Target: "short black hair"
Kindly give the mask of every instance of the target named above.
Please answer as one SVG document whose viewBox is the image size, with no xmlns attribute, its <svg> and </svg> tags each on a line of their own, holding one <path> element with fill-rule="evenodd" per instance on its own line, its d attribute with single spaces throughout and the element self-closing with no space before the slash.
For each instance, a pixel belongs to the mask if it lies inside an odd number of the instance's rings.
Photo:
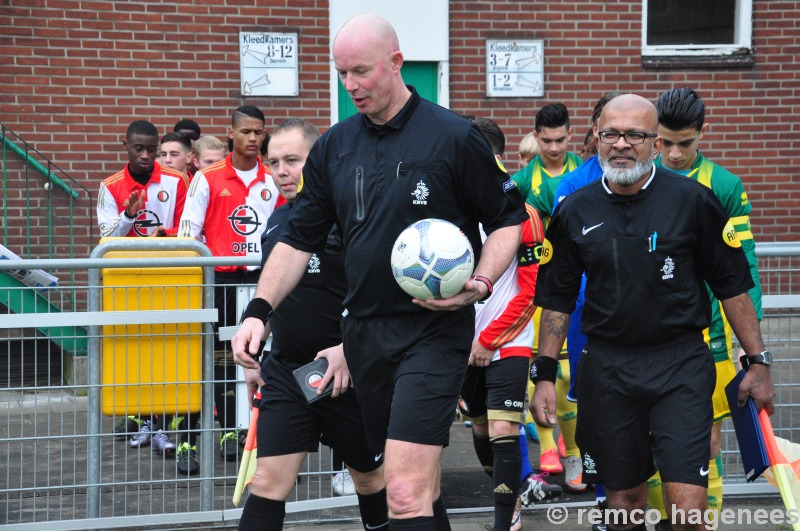
<svg viewBox="0 0 800 531">
<path fill-rule="evenodd" d="M 176 123 L 173 129 L 174 132 L 182 132 L 187 135 L 190 140 L 195 141 L 201 136 L 201 130 L 199 125 L 194 120 L 190 119 L 182 119 Z M 186 131 L 191 131 L 191 133 L 187 133 Z"/>
<path fill-rule="evenodd" d="M 181 132 L 171 132 L 164 135 L 161 139 L 160 145 L 169 142 L 179 142 L 185 148 L 188 153 L 192 148 L 192 143 L 189 136 Z"/>
<path fill-rule="evenodd" d="M 591 120 L 592 124 L 596 124 L 605 105 L 610 101 L 616 97 L 622 95 L 622 92 L 610 92 L 601 97 L 594 106 L 593 111 L 591 116 Z"/>
<path fill-rule="evenodd" d="M 705 106 L 703 101 L 695 91 L 688 87 L 671 89 L 661 94 L 656 102 L 659 124 L 673 131 L 679 131 L 691 127 L 698 131 L 702 129 L 705 119 Z"/>
<path fill-rule="evenodd" d="M 260 120 L 261 122 L 265 122 L 265 117 L 261 110 L 257 107 L 252 105 L 245 105 L 237 108 L 234 112 L 232 116 L 232 126 L 235 127 L 238 122 L 246 117 L 254 118 Z"/>
<path fill-rule="evenodd" d="M 476 124 L 484 137 L 488 142 L 491 147 L 494 154 L 502 156 L 504 154 L 506 139 L 504 134 L 500 127 L 495 122 L 490 119 L 481 117 L 475 117 L 472 121 Z"/>
<path fill-rule="evenodd" d="M 126 134 L 126 138 L 130 138 L 132 135 L 137 134 L 145 136 L 152 136 L 158 138 L 158 131 L 156 127 L 150 122 L 145 120 L 136 120 L 129 125 Z"/>
<path fill-rule="evenodd" d="M 265 141 L 265 145 L 268 144 L 269 140 L 276 135 L 285 131 L 298 130 L 300 131 L 307 146 L 310 149 L 319 137 L 320 135 L 319 129 L 312 123 L 306 120 L 299 118 L 289 118 L 285 120 L 275 128 Z"/>
<path fill-rule="evenodd" d="M 547 104 L 539 110 L 535 117 L 535 129 L 538 134 L 545 127 L 554 129 L 563 126 L 568 130 L 570 127 L 569 114 L 566 106 L 562 103 Z"/>
</svg>

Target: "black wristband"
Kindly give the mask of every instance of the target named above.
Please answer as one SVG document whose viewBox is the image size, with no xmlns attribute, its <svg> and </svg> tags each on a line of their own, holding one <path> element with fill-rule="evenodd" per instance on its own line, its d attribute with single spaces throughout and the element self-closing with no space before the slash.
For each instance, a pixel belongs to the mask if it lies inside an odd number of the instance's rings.
<svg viewBox="0 0 800 531">
<path fill-rule="evenodd" d="M 556 382 L 559 363 L 557 359 L 540 355 L 533 362 L 530 367 L 529 376 L 531 382 L 535 384 L 540 381 L 547 381 L 552 383 Z"/>
<path fill-rule="evenodd" d="M 253 317 L 259 319 L 266 325 L 267 322 L 271 317 L 273 313 L 273 309 L 266 299 L 256 297 L 252 299 L 244 311 L 241 320 L 243 321 L 248 318 Z"/>
</svg>

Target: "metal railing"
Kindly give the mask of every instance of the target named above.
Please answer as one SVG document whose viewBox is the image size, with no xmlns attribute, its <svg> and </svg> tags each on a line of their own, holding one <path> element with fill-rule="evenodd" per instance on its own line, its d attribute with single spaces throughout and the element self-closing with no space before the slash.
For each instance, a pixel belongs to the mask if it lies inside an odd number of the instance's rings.
<svg viewBox="0 0 800 531">
<path fill-rule="evenodd" d="M 89 228 L 94 227 L 94 204 L 89 190 L 4 124 L 0 122 L 0 136 L 3 183 L 2 205 L 3 237 L 4 245 L 24 258 L 39 258 L 43 257 L 87 255 L 90 238 Z"/>
<path fill-rule="evenodd" d="M 230 501 L 238 470 L 238 461 L 222 461 L 217 455 L 222 428 L 215 427 L 213 414 L 214 357 L 213 346 L 213 266 L 227 264 L 241 265 L 246 262 L 207 256 L 179 258 L 163 257 L 114 258 L 106 255 L 113 247 L 100 245 L 90 258 L 67 260 L 21 260 L 11 264 L 0 263 L 0 272 L 8 268 L 88 271 L 86 285 L 56 286 L 43 295 L 56 302 L 61 292 L 78 293 L 89 303 L 85 311 L 23 313 L 0 315 L 0 356 L 5 352 L 8 365 L 0 374 L 0 462 L 6 463 L 0 470 L 0 512 L 0 528 L 31 529 L 86 529 L 234 521 L 242 514 Z M 194 477 L 176 473 L 174 461 L 155 455 L 147 448 L 130 448 L 128 441 L 114 436 L 114 428 L 119 418 L 102 414 L 107 405 L 102 393 L 109 384 L 101 366 L 104 339 L 126 337 L 134 343 L 174 345 L 187 334 L 167 327 L 158 333 L 137 327 L 176 321 L 201 323 L 202 350 L 201 355 L 201 417 L 199 444 L 200 473 Z M 757 247 L 765 296 L 762 329 L 767 345 L 776 358 L 773 373 L 778 393 L 773 425 L 778 436 L 800 442 L 800 358 L 800 244 L 761 245 Z M 112 289 L 142 290 L 142 286 L 105 286 L 110 271 L 117 268 L 162 270 L 176 267 L 203 268 L 202 296 L 191 309 L 170 310 L 168 319 L 163 309 L 134 312 L 103 307 L 103 296 Z M 318 452 L 309 456 L 287 506 L 287 522 L 348 520 L 358 517 L 356 496 L 333 497 L 331 483 L 334 471 L 329 450 L 321 445 Z M 722 429 L 726 495 L 776 492 L 764 480 L 746 485 L 730 422 Z M 86 327 L 89 346 L 86 357 L 74 356 L 36 330 L 66 325 Z M 207 255 L 204 245 L 164 238 L 123 240 L 123 249 L 137 253 L 178 248 Z M 188 284 L 163 285 L 154 283 L 134 295 L 170 299 Z M 51 367 L 47 374 L 35 374 L 34 382 L 18 381 L 19 374 L 30 379 L 30 365 Z M 129 413 L 145 418 L 155 411 L 133 405 Z M 64 380 L 63 373 L 77 365 L 82 376 Z M 190 385 L 181 376 L 157 385 Z M 131 323 L 121 334 L 110 327 L 121 323 Z M 185 412 L 177 405 L 167 412 L 178 417 Z M 119 353 L 124 361 L 135 354 L 133 350 Z M 178 429 L 173 436 L 182 437 L 188 430 Z M 4 290 L 23 291 L 30 287 L 11 287 Z M 116 381 L 115 386 L 140 385 Z"/>
</svg>

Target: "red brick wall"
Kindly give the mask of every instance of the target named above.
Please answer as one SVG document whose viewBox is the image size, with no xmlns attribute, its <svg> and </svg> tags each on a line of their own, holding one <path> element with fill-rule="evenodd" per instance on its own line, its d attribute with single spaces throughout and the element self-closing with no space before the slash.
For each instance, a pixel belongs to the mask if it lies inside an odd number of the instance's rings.
<svg viewBox="0 0 800 531">
<path fill-rule="evenodd" d="M 128 124 L 135 119 L 149 119 L 164 133 L 180 118 L 196 118 L 205 133 L 224 137 L 232 109 L 246 102 L 263 108 L 270 127 L 289 116 L 305 116 L 324 128 L 329 124 L 329 75 L 328 2 L 309 0 L 146 1 L 6 0 L 0 4 L 0 119 L 90 190 L 93 196 L 79 203 L 86 220 L 100 180 L 126 163 L 121 141 Z M 797 33 L 800 14 L 794 1 L 754 0 L 753 45 L 756 65 L 746 69 L 699 69 L 643 70 L 640 55 L 641 0 L 598 2 L 583 0 L 552 0 L 548 2 L 497 1 L 451 1 L 450 108 L 493 118 L 507 133 L 509 170 L 515 170 L 514 151 L 521 137 L 532 128 L 534 113 L 544 104 L 563 100 L 570 109 L 575 132 L 571 148 L 578 151 L 594 102 L 602 93 L 613 90 L 633 91 L 655 100 L 659 92 L 675 86 L 693 86 L 706 100 L 711 126 L 702 146 L 703 152 L 743 177 L 754 207 L 753 226 L 759 241 L 800 240 L 793 218 L 800 212 L 800 177 L 789 161 L 800 141 L 800 37 Z M 238 32 L 243 31 L 298 32 L 300 40 L 300 98 L 243 98 L 239 96 Z M 485 97 L 485 42 L 486 38 L 536 38 L 545 40 L 545 97 L 540 99 L 490 99 Z M 96 239 L 97 228 L 84 225 L 84 255 Z M 25 222 L 12 216 L 9 226 Z"/>
<path fill-rule="evenodd" d="M 635 92 L 655 101 L 660 92 L 674 87 L 691 86 L 700 93 L 706 104 L 709 129 L 701 146 L 703 153 L 742 177 L 753 207 L 752 222 L 757 241 L 800 240 L 796 219 L 800 212 L 800 173 L 788 159 L 796 151 L 800 137 L 800 35 L 797 31 L 800 15 L 796 1 L 753 0 L 753 30 L 754 68 L 745 69 L 702 69 L 643 70 L 641 62 L 641 0 L 627 0 L 615 2 L 573 1 L 525 2 L 511 1 L 450 1 L 451 37 L 451 69 L 450 74 L 451 108 L 493 118 L 506 130 L 509 170 L 516 169 L 514 152 L 522 136 L 532 129 L 534 112 L 546 103 L 561 101 L 569 107 L 574 128 L 573 147 L 577 152 L 588 125 L 592 107 L 601 94 L 615 90 Z M 545 39 L 545 98 L 532 100 L 485 98 L 484 39 L 511 37 Z"/>
</svg>

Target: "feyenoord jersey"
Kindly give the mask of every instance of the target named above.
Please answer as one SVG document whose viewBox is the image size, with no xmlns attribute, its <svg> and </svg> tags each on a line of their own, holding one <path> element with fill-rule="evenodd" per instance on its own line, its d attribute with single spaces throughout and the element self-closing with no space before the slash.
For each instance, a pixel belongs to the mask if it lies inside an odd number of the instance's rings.
<svg viewBox="0 0 800 531">
<path fill-rule="evenodd" d="M 124 169 L 104 179 L 100 185 L 97 206 L 98 223 L 102 237 L 117 236 L 148 236 L 158 227 L 164 226 L 168 234 L 174 234 L 183 211 L 187 192 L 188 180 L 186 176 L 168 167 L 163 167 L 155 162 L 151 177 L 144 186 L 132 179 L 127 163 Z M 145 203 L 132 220 L 125 214 L 128 204 L 128 199 L 134 190 L 145 196 Z"/>
<path fill-rule="evenodd" d="M 271 175 L 259 160 L 256 179 L 247 187 L 231 164 L 231 153 L 226 158 L 196 173 L 190 184 L 186 205 L 180 223 L 178 236 L 199 238 L 204 231 L 206 244 L 214 256 L 244 256 L 261 259 L 260 240 L 267 220 L 274 209 L 279 197 Z M 240 266 L 217 266 L 214 270 L 222 272 L 232 272 L 244 268 Z M 246 268 L 259 269 L 258 264 Z"/>
<path fill-rule="evenodd" d="M 483 347 L 494 351 L 492 361 L 514 356 L 530 357 L 534 336 L 534 327 L 531 319 L 535 308 L 533 301 L 544 234 L 542 223 L 533 207 L 526 205 L 530 220 L 522 225 L 522 236 L 516 259 L 511 264 L 495 284 L 493 293 L 486 301 L 475 304 L 476 314 L 475 318 L 476 336 Z M 481 236 L 485 239 L 483 231 Z"/>
</svg>

